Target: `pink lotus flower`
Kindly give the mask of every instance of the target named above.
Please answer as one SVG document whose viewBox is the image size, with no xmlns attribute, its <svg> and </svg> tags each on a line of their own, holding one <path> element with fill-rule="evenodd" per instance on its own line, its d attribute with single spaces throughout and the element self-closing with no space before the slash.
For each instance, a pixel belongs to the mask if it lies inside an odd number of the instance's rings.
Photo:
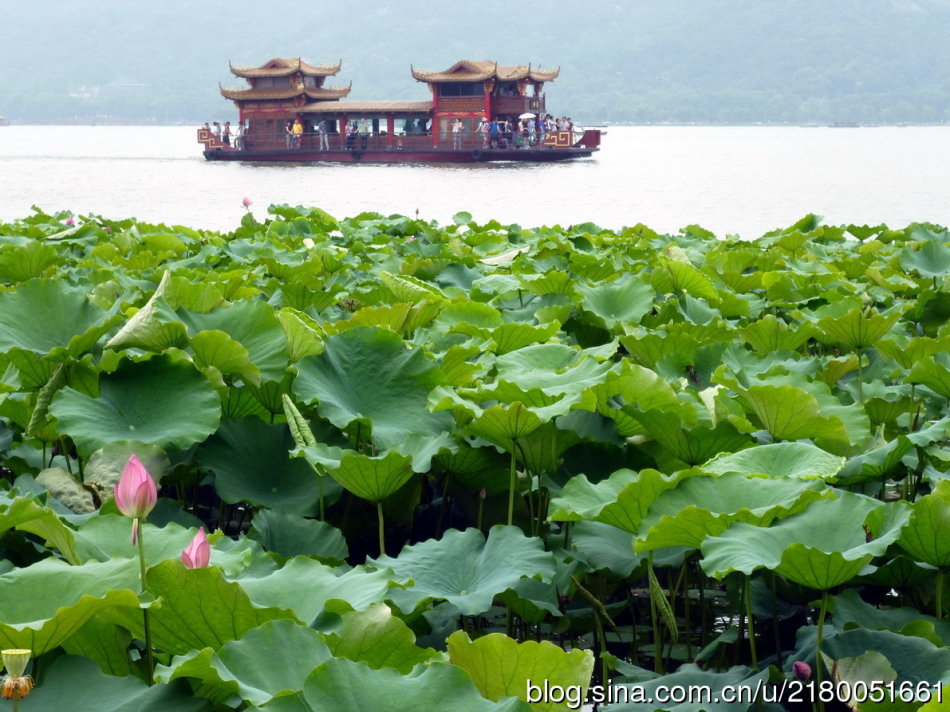
<svg viewBox="0 0 950 712">
<path fill-rule="evenodd" d="M 242 204 L 245 208 L 249 208 L 252 204 L 252 202 L 249 197 L 245 196 L 243 199 Z"/>
<path fill-rule="evenodd" d="M 810 679 L 812 672 L 810 665 L 803 661 L 795 661 L 792 666 L 792 675 L 797 680 L 804 681 Z"/>
<path fill-rule="evenodd" d="M 129 459 L 114 490 L 115 501 L 118 509 L 124 515 L 134 519 L 132 538 L 133 546 L 137 543 L 139 520 L 146 517 L 154 507 L 157 501 L 157 489 L 154 481 L 138 458 L 133 454 Z"/>
<path fill-rule="evenodd" d="M 191 542 L 182 553 L 181 559 L 185 566 L 191 569 L 208 567 L 211 552 L 210 545 L 207 540 L 204 527 L 201 527 Z"/>
</svg>

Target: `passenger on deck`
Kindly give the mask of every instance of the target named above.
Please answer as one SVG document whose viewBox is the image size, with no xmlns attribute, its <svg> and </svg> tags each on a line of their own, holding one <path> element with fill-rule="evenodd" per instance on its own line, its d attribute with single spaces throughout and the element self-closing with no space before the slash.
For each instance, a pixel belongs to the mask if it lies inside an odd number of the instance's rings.
<svg viewBox="0 0 950 712">
<path fill-rule="evenodd" d="M 292 125 L 293 147 L 298 150 L 300 149 L 302 144 L 303 126 L 301 121 L 298 117 Z"/>
<path fill-rule="evenodd" d="M 286 148 L 289 150 L 293 148 L 293 143 L 294 139 L 293 132 L 293 120 L 287 120 L 285 127 L 285 134 Z"/>
<path fill-rule="evenodd" d="M 360 138 L 360 142 L 361 150 L 366 150 L 370 131 L 368 124 L 365 118 L 364 118 L 359 121 L 358 131 Z"/>
<path fill-rule="evenodd" d="M 484 118 L 482 118 L 476 131 L 482 137 L 482 148 L 486 150 L 489 146 L 489 139 L 490 123 Z"/>
<path fill-rule="evenodd" d="M 236 130 L 234 145 L 237 150 L 245 150 L 245 129 L 243 121 L 238 123 Z"/>
<path fill-rule="evenodd" d="M 463 123 L 460 118 L 456 117 L 450 124 L 453 138 L 453 149 L 461 149 L 461 143 Z"/>
<path fill-rule="evenodd" d="M 219 122 L 213 122 L 213 127 L 212 131 L 216 141 L 221 141 L 221 130 L 222 132 L 221 126 Z"/>
<path fill-rule="evenodd" d="M 230 122 L 226 121 L 223 128 L 222 133 L 222 140 L 225 145 L 231 145 L 231 131 Z"/>
<path fill-rule="evenodd" d="M 357 127 L 356 120 L 346 125 L 346 137 L 345 150 L 352 150 L 356 139 Z"/>
<path fill-rule="evenodd" d="M 322 119 L 317 126 L 317 132 L 319 139 L 319 150 L 329 150 L 329 140 L 328 135 L 329 131 L 326 119 Z"/>
</svg>

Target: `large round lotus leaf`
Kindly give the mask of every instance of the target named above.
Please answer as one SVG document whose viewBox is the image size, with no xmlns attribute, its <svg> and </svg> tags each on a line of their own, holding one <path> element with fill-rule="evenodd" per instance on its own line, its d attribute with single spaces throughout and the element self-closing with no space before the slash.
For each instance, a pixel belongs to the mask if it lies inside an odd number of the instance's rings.
<svg viewBox="0 0 950 712">
<path fill-rule="evenodd" d="M 912 506 L 912 512 L 909 523 L 904 529 L 899 540 L 899 545 L 917 560 L 945 569 L 950 567 L 950 480 L 941 479 L 932 493 L 917 500 Z"/>
<path fill-rule="evenodd" d="M 342 457 L 338 467 L 327 466 L 327 470 L 331 477 L 352 493 L 371 502 L 379 502 L 395 492 L 413 477 L 411 458 L 391 450 L 383 456 L 373 457 L 348 450 Z"/>
<path fill-rule="evenodd" d="M 450 530 L 439 540 L 430 540 L 404 548 L 397 558 L 382 556 L 366 563 L 374 566 L 392 568 L 399 580 L 414 580 L 414 586 L 406 589 L 393 589 L 391 599 L 405 612 L 412 611 L 420 601 L 430 598 L 447 600 L 458 608 L 463 615 L 478 615 L 490 609 L 493 597 L 516 585 L 522 577 L 537 577 L 548 581 L 555 572 L 553 554 L 544 551 L 540 539 L 525 537 L 518 527 L 496 526 L 491 529 L 487 540 L 479 530 L 471 528 L 464 531 Z"/>
<path fill-rule="evenodd" d="M 743 523 L 736 523 L 719 536 L 706 538 L 702 545 L 702 568 L 710 575 L 720 579 L 732 571 L 741 571 L 747 575 L 759 567 L 773 570 L 792 581 L 814 589 L 825 590 L 844 583 L 857 575 L 876 556 L 880 556 L 899 536 L 911 513 L 910 507 L 904 503 L 886 503 L 858 494 L 840 492 L 836 498 L 813 502 L 805 511 L 766 527 Z"/>
<path fill-rule="evenodd" d="M 432 456 L 442 447 L 450 447 L 454 421 L 449 413 L 432 413 L 425 407 L 429 393 L 442 379 L 438 366 L 419 349 L 409 349 L 399 336 L 390 331 L 373 327 L 357 327 L 326 338 L 324 353 L 300 360 L 293 390 L 301 401 L 308 404 L 316 400 L 319 413 L 341 429 L 358 420 L 371 424 L 372 440 L 382 449 L 390 449 L 413 457 L 413 467 L 418 471 L 428 471 Z"/>
<path fill-rule="evenodd" d="M 319 495 L 316 473 L 304 459 L 288 457 L 295 444 L 287 425 L 271 425 L 252 417 L 246 419 L 225 421 L 211 439 L 200 447 L 198 458 L 201 466 L 215 472 L 215 488 L 219 496 L 227 503 L 246 501 L 258 506 L 274 508 L 293 514 L 308 515 L 316 512 Z"/>
<path fill-rule="evenodd" d="M 144 682 L 131 675 L 120 677 L 104 675 L 94 661 L 84 658 L 68 656 L 57 659 L 43 671 L 42 684 L 37 685 L 29 695 L 19 703 L 23 712 L 37 712 L 51 710 L 68 710 L 72 712 L 165 712 L 209 712 L 214 708 L 209 700 L 195 695 L 189 685 L 184 681 L 168 685 L 157 685 L 150 687 Z"/>
<path fill-rule="evenodd" d="M 617 324 L 630 323 L 639 323 L 641 318 L 652 309 L 655 292 L 653 287 L 633 275 L 627 274 L 611 282 L 599 282 L 590 286 L 578 283 L 577 290 L 582 296 L 581 307 L 599 318 L 607 329 L 613 329 Z"/>
<path fill-rule="evenodd" d="M 115 559 L 102 563 L 98 562 L 72 566 L 59 559 L 48 558 L 30 566 L 14 570 L 0 576 L 0 647 L 28 649 L 39 655 L 58 646 L 89 619 L 104 611 L 129 610 L 142 619 L 137 592 L 140 586 L 137 561 L 130 559 Z"/>
<path fill-rule="evenodd" d="M 925 385 L 943 398 L 950 399 L 950 354 L 943 351 L 916 362 L 907 378 L 908 382 L 921 384 Z"/>
<path fill-rule="evenodd" d="M 90 348 L 106 330 L 112 321 L 106 323 L 107 313 L 94 306 L 82 292 L 70 289 L 60 280 L 32 280 L 21 285 L 14 291 L 0 292 L 0 353 L 15 349 L 21 349 L 40 354 L 47 354 L 56 350 L 69 348 L 70 353 L 75 356 Z"/>
<path fill-rule="evenodd" d="M 188 569 L 179 560 L 166 560 L 148 569 L 147 576 L 148 593 L 161 601 L 161 605 L 150 609 L 149 623 L 155 647 L 171 654 L 185 654 L 193 650 L 208 647 L 218 649 L 226 642 L 238 639 L 248 631 L 274 619 L 293 619 L 293 612 L 271 607 L 265 608 L 254 604 L 238 583 L 227 581 L 219 567 Z M 127 629 L 140 640 L 144 640 L 143 618 L 140 610 L 122 610 L 106 611 L 102 617 Z M 128 560 L 135 567 L 138 561 Z"/>
<path fill-rule="evenodd" d="M 251 361 L 259 371 L 262 380 L 281 380 L 289 361 L 289 356 L 283 330 L 272 307 L 263 301 L 244 300 L 226 308 L 220 308 L 204 314 L 184 311 L 179 312 L 182 322 L 186 324 L 190 334 L 194 336 L 203 331 L 223 332 L 244 347 Z"/>
<path fill-rule="evenodd" d="M 263 705 L 278 695 L 302 691 L 307 676 L 318 666 L 330 658 L 331 654 L 319 633 L 294 621 L 284 620 L 272 620 L 247 632 L 238 640 L 226 643 L 217 650 L 208 647 L 173 658 L 169 666 L 157 666 L 156 681 L 167 683 L 178 678 L 193 678 L 200 681 L 205 695 L 212 692 L 217 699 L 226 698 L 233 694 L 254 705 Z"/>
<path fill-rule="evenodd" d="M 291 610 L 298 619 L 308 625 L 312 624 L 324 609 L 325 604 L 332 599 L 339 599 L 352 609 L 362 610 L 387 598 L 396 578 L 391 570 L 369 570 L 364 567 L 358 567 L 347 570 L 342 567 L 331 567 L 309 558 L 295 557 L 275 571 L 266 569 L 250 570 L 239 579 L 242 588 L 256 606 L 268 606 Z"/>
<path fill-rule="evenodd" d="M 761 445 L 733 453 L 721 455 L 703 464 L 700 469 L 715 474 L 734 472 L 750 475 L 755 474 L 796 478 L 833 478 L 844 466 L 845 458 L 835 456 L 809 443 L 803 442 L 792 442 Z"/>
<path fill-rule="evenodd" d="M 326 635 L 326 641 L 334 656 L 366 663 L 374 668 L 393 668 L 408 675 L 413 667 L 432 658 L 437 652 L 431 648 L 422 648 L 417 645 L 415 635 L 402 619 L 393 615 L 391 610 L 386 604 L 376 604 L 364 611 L 349 611 L 343 614 L 340 630 Z"/>
<path fill-rule="evenodd" d="M 492 702 L 482 697 L 468 675 L 461 668 L 443 664 L 418 667 L 411 675 L 402 675 L 399 671 L 388 668 L 375 670 L 364 663 L 358 663 L 342 658 L 333 658 L 316 669 L 307 679 L 304 689 L 304 698 L 312 710 L 332 710 L 336 712 L 366 712 L 370 710 L 384 710 L 388 712 L 418 712 L 422 710 L 437 710 L 441 712 L 530 712 L 531 707 L 516 698 L 509 698 L 501 702 Z"/>
<path fill-rule="evenodd" d="M 326 522 L 297 516 L 273 509 L 262 509 L 254 514 L 248 537 L 260 542 L 265 550 L 289 558 L 295 556 L 311 556 L 328 563 L 338 562 L 342 563 L 348 553 L 347 543 L 339 529 Z"/>
<path fill-rule="evenodd" d="M 940 277 L 950 272 L 950 246 L 937 240 L 929 240 L 917 251 L 908 246 L 902 251 L 900 261 L 901 267 L 908 271 L 912 270 L 916 271 L 922 276 L 928 278 Z"/>
<path fill-rule="evenodd" d="M 748 477 L 737 472 L 720 476 L 691 477 L 683 480 L 674 488 L 663 492 L 652 504 L 640 525 L 640 535 L 636 542 L 636 551 L 641 552 L 672 546 L 685 546 L 698 548 L 706 537 L 719 535 L 735 522 L 745 522 L 765 527 L 774 520 L 802 511 L 812 502 L 824 496 L 831 496 L 831 490 L 823 491 L 824 483 L 782 478 Z"/>
<path fill-rule="evenodd" d="M 158 357 L 142 362 L 123 361 L 115 372 L 101 375 L 99 383 L 100 395 L 96 399 L 67 387 L 56 393 L 49 411 L 59 422 L 59 431 L 73 439 L 80 453 L 85 456 L 114 441 L 135 440 L 156 445 L 167 450 L 180 450 L 203 440 L 217 429 L 221 413 L 220 397 L 208 381 L 189 364 L 172 362 L 168 357 Z"/>
<path fill-rule="evenodd" d="M 577 705 L 585 700 L 595 661 L 591 651 L 576 649 L 568 652 L 548 641 L 528 641 L 520 643 L 500 633 L 492 633 L 472 641 L 464 631 L 456 631 L 446 640 L 451 663 L 467 671 L 484 697 L 496 701 L 506 697 L 515 697 L 534 703 L 532 709 L 547 712 L 565 709 L 565 702 L 528 698 L 529 685 L 541 686 L 545 683 L 576 691 Z"/>
</svg>

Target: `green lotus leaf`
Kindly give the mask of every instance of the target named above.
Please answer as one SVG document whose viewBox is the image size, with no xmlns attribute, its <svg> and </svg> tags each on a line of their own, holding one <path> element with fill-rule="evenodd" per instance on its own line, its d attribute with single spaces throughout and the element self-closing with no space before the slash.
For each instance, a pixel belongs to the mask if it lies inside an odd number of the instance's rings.
<svg viewBox="0 0 950 712">
<path fill-rule="evenodd" d="M 260 384 L 260 373 L 258 368 L 251 362 L 250 355 L 245 347 L 222 331 L 214 330 L 206 330 L 197 334 L 189 341 L 193 352 L 195 365 L 202 370 L 213 368 L 225 375 L 237 374 L 245 381 L 256 385 Z"/>
<path fill-rule="evenodd" d="M 48 507 L 39 504 L 36 500 L 26 497 L 17 497 L 10 501 L 0 500 L 0 537 L 10 529 L 15 529 L 33 534 L 45 540 L 48 546 L 57 549 L 70 564 L 81 563 L 75 547 L 75 531 L 65 524 L 61 518 Z"/>
<path fill-rule="evenodd" d="M 364 610 L 373 604 L 380 603 L 390 596 L 390 589 L 397 585 L 394 581 L 395 577 L 391 569 L 373 570 L 360 566 L 345 571 L 340 567 L 335 568 L 306 557 L 295 557 L 276 570 L 249 571 L 238 579 L 242 588 L 255 605 L 291 610 L 298 620 L 308 625 L 312 624 L 323 610 L 328 600 L 337 599 L 344 600 L 351 609 Z"/>
<path fill-rule="evenodd" d="M 688 294 L 714 303 L 718 298 L 718 293 L 710 279 L 686 261 L 658 257 L 656 263 L 656 267 L 653 273 L 653 284 L 660 293 L 673 293 Z"/>
<path fill-rule="evenodd" d="M 138 348 L 150 351 L 161 352 L 168 348 L 183 345 L 187 339 L 186 328 L 164 297 L 170 278 L 170 272 L 165 271 L 155 291 L 149 299 L 106 344 L 107 348 L 115 349 Z"/>
<path fill-rule="evenodd" d="M 932 689 L 932 695 L 930 700 L 918 708 L 917 712 L 942 712 L 945 708 L 944 700 L 950 699 L 950 683 L 943 684 L 939 691 Z"/>
<path fill-rule="evenodd" d="M 303 460 L 289 457 L 289 451 L 295 444 L 287 425 L 271 425 L 254 418 L 238 420 L 224 421 L 216 433 L 199 450 L 198 459 L 201 466 L 215 472 L 215 490 L 224 502 L 233 503 L 244 501 L 298 515 L 309 515 L 316 511 L 319 496 L 316 477 L 311 467 Z"/>
<path fill-rule="evenodd" d="M 322 353 L 324 348 L 323 342 L 324 332 L 308 315 L 295 309 L 287 307 L 277 312 L 276 317 L 283 328 L 285 340 L 287 344 L 290 360 L 294 363 L 308 356 Z"/>
<path fill-rule="evenodd" d="M 358 663 L 342 658 L 334 658 L 314 670 L 305 683 L 304 698 L 310 711 L 329 710 L 336 712 L 365 712 L 369 710 L 385 710 L 389 712 L 417 712 L 421 710 L 438 710 L 442 712 L 530 712 L 531 707 L 512 697 L 502 702 L 491 702 L 482 697 L 466 672 L 452 665 L 419 666 L 411 675 L 402 675 L 399 671 L 388 668 L 375 670 L 364 663 Z"/>
<path fill-rule="evenodd" d="M 918 249 L 914 249 L 909 246 L 904 249 L 901 253 L 900 261 L 901 267 L 908 271 L 917 271 L 922 277 L 931 278 L 938 278 L 950 272 L 950 246 L 937 240 L 929 240 Z"/>
<path fill-rule="evenodd" d="M 139 589 L 138 562 L 131 559 L 71 566 L 58 559 L 46 558 L 35 564 L 0 575 L 0 645 L 4 648 L 19 648 L 32 650 L 34 655 L 39 655 L 60 645 L 94 616 L 126 611 L 142 620 L 139 599 L 135 592 Z"/>
<path fill-rule="evenodd" d="M 221 413 L 220 398 L 211 385 L 190 364 L 176 363 L 166 357 L 156 357 L 144 362 L 122 361 L 115 372 L 101 375 L 99 383 L 100 395 L 95 399 L 68 387 L 54 395 L 49 411 L 58 421 L 60 431 L 72 438 L 81 454 L 85 456 L 114 441 L 134 439 L 170 450 L 183 449 L 204 439 L 217 429 Z"/>
<path fill-rule="evenodd" d="M 731 571 L 741 571 L 748 575 L 758 568 L 767 568 L 799 584 L 818 590 L 825 590 L 848 581 L 862 571 L 872 558 L 882 555 L 889 545 L 897 539 L 910 516 L 910 508 L 904 503 L 886 503 L 848 492 L 840 492 L 836 498 L 813 502 L 805 511 L 764 527 L 743 523 L 734 524 L 720 536 L 706 538 L 702 545 L 702 567 L 711 577 L 722 578 Z"/>
<path fill-rule="evenodd" d="M 759 672 L 744 666 L 733 667 L 724 672 L 705 671 L 695 664 L 690 663 L 680 667 L 675 673 L 640 682 L 630 686 L 622 686 L 625 690 L 612 690 L 613 699 L 618 702 L 609 706 L 610 712 L 703 712 L 745 712 L 753 705 L 748 701 L 730 702 L 720 701 L 726 697 L 722 692 L 728 688 L 733 695 L 740 686 L 753 690 L 769 681 L 769 669 Z M 708 690 L 708 698 L 677 703 L 668 702 L 660 707 L 655 703 L 644 701 L 667 697 L 672 690 Z"/>
<path fill-rule="evenodd" d="M 600 362 L 593 350 L 582 351 L 559 344 L 538 344 L 524 347 L 496 358 L 497 380 L 509 382 L 526 390 L 537 389 L 548 395 L 574 394 L 596 385 L 603 381 L 604 376 L 613 364 L 607 361 Z"/>
<path fill-rule="evenodd" d="M 416 304 L 401 302 L 395 304 L 370 307 L 365 307 L 355 312 L 349 320 L 337 322 L 326 327 L 327 333 L 335 333 L 360 326 L 385 328 L 405 338 L 409 337 L 418 329 L 427 325 L 438 315 L 442 305 L 436 302 L 427 301 Z"/>
<path fill-rule="evenodd" d="M 637 553 L 673 546 L 699 548 L 705 538 L 718 535 L 736 522 L 744 522 L 758 526 L 767 526 L 773 521 L 802 511 L 812 502 L 832 494 L 830 490 L 823 492 L 824 484 L 787 478 L 750 477 L 739 473 L 732 472 L 716 477 L 691 477 L 680 481 L 676 487 L 662 492 L 653 502 L 639 526 L 640 532 L 635 543 Z"/>
<path fill-rule="evenodd" d="M 913 503 L 911 516 L 898 541 L 899 545 L 915 559 L 943 569 L 950 567 L 950 480 L 941 479 L 932 493 L 920 498 Z"/>
<path fill-rule="evenodd" d="M 138 661 L 133 661 L 129 655 L 129 649 L 132 642 L 132 635 L 120 626 L 93 617 L 88 620 L 62 644 L 62 648 L 67 654 L 89 658 L 97 663 L 101 671 L 107 675 L 124 676 L 134 675 L 138 677 L 144 677 Z"/>
<path fill-rule="evenodd" d="M 514 402 L 503 405 L 496 405 L 486 409 L 467 426 L 467 431 L 471 434 L 485 439 L 509 452 L 514 449 L 513 441 L 525 437 L 543 424 L 542 419 L 533 411 L 520 402 Z"/>
<path fill-rule="evenodd" d="M 218 567 L 188 569 L 179 560 L 166 560 L 147 570 L 147 587 L 149 594 L 161 600 L 161 605 L 150 609 L 150 624 L 154 646 L 168 653 L 178 655 L 207 647 L 218 649 L 226 642 L 239 639 L 248 631 L 274 619 L 293 619 L 293 612 L 276 608 L 256 606 L 238 583 L 227 581 Z M 115 608 L 102 613 L 103 619 L 123 626 L 140 640 L 145 639 L 141 612 Z M 130 564 L 137 569 L 138 561 L 128 560 Z"/>
<path fill-rule="evenodd" d="M 907 382 L 923 384 L 945 399 L 950 399 L 950 353 L 945 351 L 925 358 L 915 363 L 907 378 Z"/>
<path fill-rule="evenodd" d="M 100 514 L 88 519 L 80 525 L 75 535 L 77 556 L 83 562 L 96 560 L 105 562 L 113 558 L 137 558 L 137 548 L 131 543 L 132 521 L 127 517 L 116 514 Z M 185 527 L 175 523 L 170 523 L 161 528 L 147 523 L 141 525 L 147 561 L 151 566 L 167 559 L 178 559 L 183 551 L 195 536 L 195 529 Z"/>
<path fill-rule="evenodd" d="M 548 581 L 554 573 L 554 560 L 551 552 L 545 552 L 539 539 L 525 537 L 518 527 L 493 526 L 487 539 L 478 529 L 448 530 L 440 540 L 430 540 L 403 548 L 398 557 L 381 556 L 377 559 L 368 559 L 367 563 L 378 568 L 390 567 L 400 580 L 414 581 L 413 587 L 393 590 L 391 597 L 398 607 L 405 612 L 413 611 L 418 603 L 428 598 L 445 600 L 457 607 L 463 615 L 478 615 L 490 609 L 494 597 L 515 585 L 522 577 L 536 577 Z"/>
<path fill-rule="evenodd" d="M 847 486 L 872 481 L 880 482 L 883 477 L 887 476 L 899 468 L 903 466 L 902 461 L 905 455 L 913 449 L 914 445 L 912 441 L 900 433 L 894 440 L 882 444 L 867 452 L 847 460 L 837 479 L 838 486 Z"/>
<path fill-rule="evenodd" d="M 326 643 L 334 656 L 365 663 L 374 669 L 393 668 L 408 675 L 415 665 L 425 662 L 437 654 L 432 648 L 420 648 L 416 643 L 415 634 L 401 619 L 393 616 L 390 608 L 384 604 L 375 604 L 363 611 L 350 611 L 343 614 L 341 630 L 325 635 Z"/>
<path fill-rule="evenodd" d="M 260 373 L 260 379 L 267 381 L 281 381 L 290 359 L 284 336 L 284 331 L 271 306 L 259 300 L 244 300 L 225 308 L 219 308 L 207 313 L 181 312 L 180 317 L 194 339 L 203 331 L 223 332 L 246 349 L 251 362 Z M 227 353 L 221 355 L 222 362 L 234 366 L 243 358 L 243 354 L 229 346 L 225 346 Z M 202 343 L 203 353 L 207 352 L 207 343 Z"/>
<path fill-rule="evenodd" d="M 566 689 L 573 688 L 579 701 L 585 700 L 595 661 L 591 651 L 577 649 L 567 652 L 549 641 L 520 643 L 500 633 L 492 633 L 472 641 L 464 631 L 456 631 L 446 641 L 451 663 L 468 672 L 482 696 L 494 701 L 507 697 L 517 697 L 532 704 L 532 709 L 545 712 L 572 709 L 566 701 L 554 702 L 542 699 L 539 692 L 533 700 L 529 695 L 532 685 L 539 688 L 546 683 Z"/>
<path fill-rule="evenodd" d="M 776 439 L 793 440 L 822 436 L 848 439 L 842 422 L 822 416 L 820 405 L 815 396 L 795 386 L 755 385 L 740 392 L 742 399 L 756 416 L 763 427 Z"/>
<path fill-rule="evenodd" d="M 424 355 L 420 349 L 408 349 L 401 338 L 388 330 L 370 327 L 358 327 L 327 337 L 323 354 L 306 357 L 298 363 L 298 375 L 293 384 L 294 393 L 302 403 L 316 402 L 320 414 L 342 430 L 355 421 L 368 421 L 372 427 L 372 440 L 383 450 L 394 450 L 413 456 L 413 469 L 421 472 L 428 471 L 433 454 L 443 447 L 451 447 L 452 416 L 447 413 L 432 413 L 426 407 L 429 392 L 441 381 L 441 374 L 436 364 Z M 407 439 L 411 442 L 413 450 L 407 449 Z"/>
<path fill-rule="evenodd" d="M 790 329 L 786 323 L 771 313 L 748 325 L 737 330 L 743 339 L 757 352 L 764 355 L 776 351 L 796 351 L 814 335 L 814 328 L 809 324 L 797 325 L 795 329 Z"/>
<path fill-rule="evenodd" d="M 863 601 L 856 589 L 846 589 L 832 599 L 833 620 L 838 630 L 847 630 L 849 622 L 871 630 L 889 630 L 896 633 L 915 634 L 910 632 L 922 624 L 928 628 L 929 635 L 920 635 L 941 648 L 950 644 L 950 622 L 923 615 L 917 609 L 908 607 L 878 608 Z"/>
<path fill-rule="evenodd" d="M 42 276 L 48 267 L 58 264 L 61 260 L 55 247 L 37 240 L 33 240 L 21 246 L 4 246 L 0 251 L 0 280 L 13 283 L 25 282 L 33 278 Z"/>
<path fill-rule="evenodd" d="M 320 633 L 290 620 L 271 620 L 256 628 L 247 631 L 240 639 L 227 642 L 218 649 L 208 647 L 174 657 L 168 666 L 161 665 L 156 668 L 155 677 L 157 682 L 168 683 L 179 678 L 192 678 L 200 681 L 204 695 L 220 703 L 232 695 L 236 695 L 250 704 L 263 705 L 275 697 L 302 691 L 307 677 L 315 668 L 332 657 Z"/>
<path fill-rule="evenodd" d="M 194 695 L 190 687 L 184 682 L 150 687 L 144 682 L 132 676 L 118 677 L 102 674 L 94 661 L 77 657 L 67 656 L 55 660 L 43 673 L 42 684 L 37 685 L 29 695 L 18 704 L 24 712 L 39 712 L 43 710 L 68 710 L 72 712 L 160 712 L 210 712 L 213 708 L 209 700 Z"/>
<path fill-rule="evenodd" d="M 43 469 L 35 478 L 36 482 L 41 485 L 58 501 L 73 512 L 79 514 L 88 514 L 95 511 L 96 506 L 91 492 L 71 474 L 61 467 Z"/>
<path fill-rule="evenodd" d="M 929 641 L 919 637 L 904 635 L 884 630 L 855 629 L 841 632 L 823 641 L 821 651 L 833 660 L 854 659 L 870 650 L 880 652 L 895 671 L 897 682 L 929 683 L 950 679 L 950 649 L 938 647 Z M 799 645 L 799 651 L 806 655 L 814 654 L 814 639 L 807 647 Z"/>
<path fill-rule="evenodd" d="M 641 524 L 653 502 L 664 492 L 677 486 L 682 478 L 706 475 L 698 469 L 681 471 L 668 476 L 651 469 L 645 469 L 637 473 L 626 470 L 617 470 L 607 480 L 592 486 L 584 475 L 577 476 L 566 484 L 560 496 L 552 499 L 550 507 L 555 512 L 549 517 L 553 520 L 576 521 L 582 519 L 601 522 L 634 534 L 639 534 Z"/>
<path fill-rule="evenodd" d="M 445 293 L 433 284 L 409 275 L 401 274 L 393 274 L 383 270 L 379 275 L 381 280 L 393 293 L 397 300 L 401 302 L 418 303 L 422 301 L 436 299 L 440 300 L 446 298 Z"/>
<path fill-rule="evenodd" d="M 776 443 L 752 447 L 739 452 L 721 455 L 703 464 L 700 469 L 715 474 L 734 472 L 750 475 L 763 475 L 807 479 L 819 478 L 827 480 L 832 479 L 840 472 L 845 463 L 845 458 L 833 455 L 809 443 L 804 442 Z"/>
<path fill-rule="evenodd" d="M 97 489 L 103 497 L 112 495 L 115 486 L 119 481 L 131 455 L 136 455 L 158 487 L 162 478 L 172 467 L 167 455 L 162 449 L 154 445 L 133 440 L 111 442 L 94 452 L 87 461 L 83 471 L 84 483 Z"/>
<path fill-rule="evenodd" d="M 66 354 L 77 357 L 90 349 L 119 317 L 114 317 L 94 306 L 82 292 L 70 288 L 61 280 L 31 280 L 20 285 L 13 291 L 0 292 L 0 354 L 17 349 L 41 355 L 48 354 L 59 357 Z"/>
<path fill-rule="evenodd" d="M 577 284 L 577 290 L 582 296 L 581 307 L 592 313 L 601 320 L 604 326 L 609 330 L 622 323 L 639 323 L 643 316 L 652 310 L 655 292 L 653 287 L 630 273 L 610 282 L 601 282 L 591 285 Z"/>
<path fill-rule="evenodd" d="M 260 542 L 265 550 L 276 553 L 283 557 L 312 556 L 326 563 L 342 563 L 348 555 L 347 544 L 340 531 L 326 522 L 304 518 L 276 510 L 266 509 L 257 512 L 254 516 L 248 537 Z"/>
<path fill-rule="evenodd" d="M 861 350 L 872 346 L 887 333 L 900 317 L 900 313 L 894 312 L 886 316 L 872 309 L 853 308 L 843 314 L 837 314 L 826 316 L 817 322 L 818 330 L 815 337 L 824 342 L 842 344 L 854 350 Z"/>
<path fill-rule="evenodd" d="M 705 462 L 718 453 L 740 450 L 752 442 L 750 436 L 737 430 L 734 425 L 726 421 L 720 422 L 713 427 L 696 426 L 688 428 L 682 427 L 682 422 L 677 414 L 652 410 L 632 414 L 639 421 L 648 434 L 654 438 L 667 452 L 679 461 L 691 466 Z"/>
<path fill-rule="evenodd" d="M 476 329 L 472 330 L 473 335 L 479 335 L 486 339 L 490 340 L 490 350 L 495 353 L 501 355 L 520 349 L 533 344 L 546 342 L 559 331 L 561 325 L 557 322 L 551 322 L 537 326 L 530 324 L 518 322 L 507 322 L 491 329 Z"/>
<path fill-rule="evenodd" d="M 584 558 L 593 570 L 607 570 L 619 578 L 626 579 L 646 561 L 646 555 L 635 553 L 633 549 L 633 537 L 631 533 L 607 524 L 591 521 L 582 521 L 574 525 L 571 532 L 571 544 Z"/>
<path fill-rule="evenodd" d="M 327 472 L 346 489 L 358 496 L 373 502 L 380 502 L 395 492 L 413 477 L 412 459 L 390 449 L 385 455 L 374 457 L 351 451 L 345 451 L 337 468 L 327 464 Z"/>
</svg>

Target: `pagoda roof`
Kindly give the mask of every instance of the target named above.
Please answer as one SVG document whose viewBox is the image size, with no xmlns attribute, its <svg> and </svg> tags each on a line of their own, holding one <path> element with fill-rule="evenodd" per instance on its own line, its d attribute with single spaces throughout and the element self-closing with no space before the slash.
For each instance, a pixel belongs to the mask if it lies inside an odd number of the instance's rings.
<svg viewBox="0 0 950 712">
<path fill-rule="evenodd" d="M 304 105 L 297 111 L 309 113 L 342 114 L 369 114 L 373 113 L 386 114 L 408 114 L 429 113 L 432 109 L 432 100 L 422 100 L 420 101 L 316 101 Z"/>
<path fill-rule="evenodd" d="M 277 57 L 270 60 L 259 67 L 241 66 L 234 66 L 229 62 L 230 71 L 237 76 L 248 78 L 289 76 L 296 73 L 306 76 L 328 76 L 335 75 L 339 72 L 342 65 L 342 59 L 336 65 L 312 65 L 298 58 L 281 58 Z"/>
<path fill-rule="evenodd" d="M 220 92 L 226 99 L 247 101 L 268 100 L 284 100 L 304 96 L 314 100 L 333 100 L 347 96 L 351 90 L 351 86 L 338 88 L 332 87 L 293 87 L 273 89 L 233 88 L 220 87 Z"/>
<path fill-rule="evenodd" d="M 542 82 L 555 80 L 559 73 L 559 69 L 551 70 L 546 70 L 528 65 L 499 65 L 495 62 L 490 60 L 481 61 L 461 60 L 444 71 L 428 71 L 412 69 L 412 75 L 416 80 L 429 83 L 466 82 L 475 82 L 495 78 L 504 81 L 512 81 L 524 79 L 529 79 Z"/>
</svg>

